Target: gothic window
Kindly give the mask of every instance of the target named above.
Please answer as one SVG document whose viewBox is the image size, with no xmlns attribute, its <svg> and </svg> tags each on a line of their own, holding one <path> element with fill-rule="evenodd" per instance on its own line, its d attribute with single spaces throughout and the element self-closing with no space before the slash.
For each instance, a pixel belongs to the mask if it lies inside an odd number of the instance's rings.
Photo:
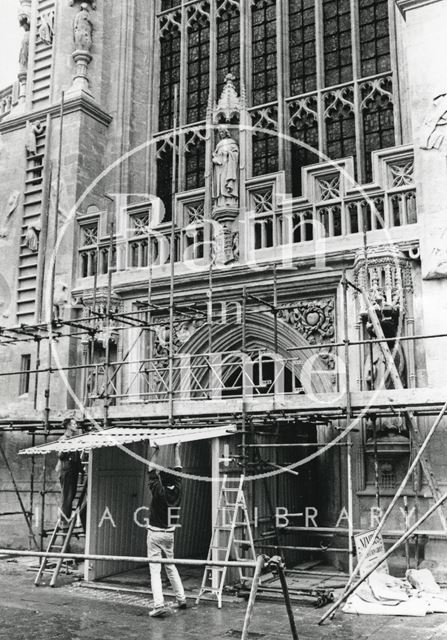
<svg viewBox="0 0 447 640">
<path fill-rule="evenodd" d="M 220 4 L 217 22 L 217 95 L 220 95 L 224 85 L 226 75 L 230 73 L 234 75 L 237 80 L 240 76 L 240 13 L 238 7 L 227 0 L 225 0 Z"/>
<path fill-rule="evenodd" d="M 276 0 L 255 0 L 252 11 L 252 98 L 254 106 L 276 101 L 277 97 L 277 47 L 276 30 L 277 26 L 276 19 Z"/>
<path fill-rule="evenodd" d="M 188 71 L 187 94 L 187 122 L 192 123 L 198 122 L 205 119 L 207 110 L 209 94 L 210 78 L 210 29 L 208 14 L 196 11 L 196 7 L 192 7 L 188 35 Z"/>
<path fill-rule="evenodd" d="M 165 32 L 160 43 L 160 88 L 159 111 L 159 130 L 163 131 L 172 128 L 173 124 L 175 95 L 175 86 L 179 84 L 180 80 L 180 47 L 181 39 L 178 29 L 172 29 Z"/>
<path fill-rule="evenodd" d="M 350 88 L 327 93 L 325 99 L 326 134 L 327 138 L 327 155 L 333 159 L 356 155 L 355 115 L 354 112 L 354 101 L 353 94 Z"/>
<path fill-rule="evenodd" d="M 302 168 L 328 158 L 335 159 L 354 157 L 355 178 L 361 183 L 371 180 L 371 152 L 395 144 L 395 120 L 391 62 L 394 52 L 391 46 L 388 0 L 218 0 L 157 0 L 160 47 L 160 83 L 158 129 L 163 135 L 158 150 L 158 195 L 165 201 L 169 219 L 172 199 L 172 151 L 159 153 L 167 134 L 172 136 L 175 92 L 178 85 L 179 170 L 176 191 L 203 188 L 205 169 L 205 143 L 199 139 L 192 146 L 188 128 L 192 123 L 204 127 L 211 91 L 214 102 L 220 97 L 228 73 L 236 77 L 237 90 L 242 93 L 241 78 L 246 80 L 248 106 L 254 129 L 248 151 L 252 152 L 247 165 L 248 177 L 286 170 L 294 196 L 301 195 Z M 248 53 L 241 58 L 241 41 L 244 37 Z M 294 138 L 298 144 L 287 142 L 287 136 Z M 268 117 L 259 122 L 262 112 Z"/>
<path fill-rule="evenodd" d="M 318 137 L 317 106 L 317 101 L 313 98 L 307 98 L 300 102 L 291 104 L 290 131 L 291 136 L 298 141 L 291 144 L 292 152 L 292 194 L 298 197 L 302 192 L 302 167 L 319 162 L 319 155 L 312 150 L 318 148 L 319 144 Z"/>
<path fill-rule="evenodd" d="M 364 172 L 367 180 L 372 179 L 371 152 L 383 148 L 391 147 L 395 144 L 394 121 L 392 87 L 391 81 L 385 78 L 378 81 L 364 83 L 362 87 L 362 105 L 363 121 L 365 156 L 365 167 Z"/>
<path fill-rule="evenodd" d="M 323 24 L 324 58 L 325 84 L 328 87 L 352 80 L 352 55 L 351 32 L 350 0 L 323 0 Z"/>
<path fill-rule="evenodd" d="M 278 145 L 277 122 L 277 110 L 274 106 L 252 112 L 253 131 L 252 142 L 253 170 L 253 175 L 258 176 L 271 173 L 278 171 Z"/>
<path fill-rule="evenodd" d="M 363 77 L 366 77 L 388 71 L 391 65 L 390 56 L 390 45 L 388 11 L 388 0 L 358 0 L 360 44 L 361 72 Z"/>
<path fill-rule="evenodd" d="M 172 147 L 167 142 L 161 143 L 158 144 L 157 165 L 157 194 L 165 205 L 165 221 L 171 220 L 172 212 L 172 184 L 173 174 L 172 170 L 173 166 L 172 159 Z"/>
<path fill-rule="evenodd" d="M 316 90 L 316 40 L 315 17 L 315 4 L 314 0 L 289 0 L 289 15 L 290 85 L 290 95 L 296 95 Z"/>
</svg>

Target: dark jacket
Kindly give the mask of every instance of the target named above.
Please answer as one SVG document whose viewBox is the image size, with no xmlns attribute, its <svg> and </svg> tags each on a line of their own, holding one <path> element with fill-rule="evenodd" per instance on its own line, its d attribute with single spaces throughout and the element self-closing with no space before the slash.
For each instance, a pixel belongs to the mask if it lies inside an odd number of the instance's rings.
<svg viewBox="0 0 447 640">
<path fill-rule="evenodd" d="M 148 479 L 149 487 L 152 494 L 152 499 L 149 517 L 149 526 L 155 527 L 159 529 L 167 529 L 177 523 L 181 498 L 182 480 L 180 476 L 161 472 L 161 481 L 158 475 L 156 469 L 154 469 L 149 472 Z"/>
<path fill-rule="evenodd" d="M 79 452 L 75 451 L 71 451 L 69 452 L 64 452 L 60 453 L 58 457 L 60 462 L 59 473 L 60 475 L 68 473 L 79 473 L 82 468 L 81 457 Z"/>
</svg>

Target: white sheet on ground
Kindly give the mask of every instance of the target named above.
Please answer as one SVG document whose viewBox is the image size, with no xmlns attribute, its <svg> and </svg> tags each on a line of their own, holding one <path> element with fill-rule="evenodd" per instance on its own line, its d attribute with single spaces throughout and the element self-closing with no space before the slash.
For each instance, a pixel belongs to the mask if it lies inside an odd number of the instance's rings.
<svg viewBox="0 0 447 640">
<path fill-rule="evenodd" d="M 398 579 L 380 572 L 375 572 L 349 597 L 343 610 L 346 613 L 370 615 L 424 616 L 428 613 L 447 613 L 447 592 L 442 592 L 429 570 L 411 570 L 405 579 Z M 423 588 L 414 588 L 416 584 Z"/>
</svg>

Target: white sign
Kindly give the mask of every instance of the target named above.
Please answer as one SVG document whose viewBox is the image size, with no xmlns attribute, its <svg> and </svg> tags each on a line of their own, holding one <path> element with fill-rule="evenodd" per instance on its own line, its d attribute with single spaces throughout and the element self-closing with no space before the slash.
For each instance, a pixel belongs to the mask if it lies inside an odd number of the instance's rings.
<svg viewBox="0 0 447 640">
<path fill-rule="evenodd" d="M 379 559 L 385 554 L 383 539 L 381 533 L 377 536 L 371 549 L 366 554 L 368 546 L 374 535 L 374 530 L 359 534 L 354 536 L 358 562 L 362 564 L 360 571 L 360 577 L 362 577 L 369 572 L 370 568 L 376 564 Z M 386 560 L 377 568 L 377 572 L 389 574 L 389 570 Z"/>
</svg>

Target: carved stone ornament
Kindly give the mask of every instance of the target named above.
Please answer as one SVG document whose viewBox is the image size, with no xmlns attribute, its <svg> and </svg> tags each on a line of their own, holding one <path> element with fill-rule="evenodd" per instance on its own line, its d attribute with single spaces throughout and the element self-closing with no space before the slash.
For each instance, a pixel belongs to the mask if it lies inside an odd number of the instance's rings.
<svg viewBox="0 0 447 640">
<path fill-rule="evenodd" d="M 20 6 L 18 12 L 18 17 L 20 26 L 29 31 L 31 19 L 31 6 L 32 0 L 19 0 Z"/>
<path fill-rule="evenodd" d="M 447 278 L 447 228 L 443 229 L 440 229 L 438 234 L 435 235 L 438 238 L 429 258 L 427 268 L 424 277 L 425 280 L 441 279 Z"/>
<path fill-rule="evenodd" d="M 44 43 L 48 45 L 52 45 L 54 36 L 54 21 L 55 17 L 54 10 L 44 12 L 40 15 L 41 23 L 38 30 L 38 35 L 40 40 Z"/>
<path fill-rule="evenodd" d="M 225 79 L 225 85 L 219 100 L 214 111 L 215 120 L 218 121 L 223 117 L 229 123 L 233 117 L 239 117 L 243 107 L 242 100 L 238 95 L 234 83 L 236 77 L 232 74 L 228 74 Z"/>
<path fill-rule="evenodd" d="M 354 278 L 359 288 L 364 290 L 368 295 L 374 305 L 380 298 L 386 304 L 391 306 L 398 305 L 405 311 L 406 296 L 413 291 L 413 284 L 411 262 L 399 249 L 391 246 L 368 248 L 367 257 L 362 249 L 357 253 L 354 264 Z M 360 297 L 360 313 L 366 312 L 366 308 L 362 297 Z"/>
<path fill-rule="evenodd" d="M 421 141 L 420 145 L 422 149 L 429 150 L 434 149 L 439 150 L 443 146 L 447 131 L 446 127 L 447 123 L 447 92 L 435 97 L 428 111 L 422 126 L 420 134 Z"/>
<path fill-rule="evenodd" d="M 94 338 L 94 342 L 100 344 L 104 350 L 108 341 L 117 344 L 119 339 L 119 333 L 116 328 L 118 322 L 113 319 L 113 315 L 122 313 L 123 309 L 123 301 L 119 296 L 112 292 L 110 303 L 110 309 L 111 317 L 108 323 L 106 318 L 107 308 L 107 291 L 103 289 L 98 289 L 95 300 L 92 293 L 88 297 L 84 297 L 77 301 L 83 308 L 83 315 L 84 319 L 90 319 L 92 315 L 90 310 L 94 310 L 96 315 L 95 326 L 96 330 Z"/>
<path fill-rule="evenodd" d="M 97 6 L 97 2 L 94 0 L 87 0 L 87 1 L 91 6 L 92 9 L 95 10 Z M 82 0 L 69 0 L 69 6 L 74 6 L 75 2 L 79 2 Z"/>
<path fill-rule="evenodd" d="M 289 324 L 295 329 L 311 344 L 325 342 L 329 343 L 334 340 L 335 334 L 335 302 L 334 298 L 322 298 L 324 299 L 306 300 L 300 301 L 278 311 L 278 317 Z"/>
<path fill-rule="evenodd" d="M 10 194 L 7 204 L 6 211 L 6 218 L 9 219 L 9 217 L 13 214 L 16 209 L 17 208 L 20 196 L 20 193 L 17 189 Z"/>
<path fill-rule="evenodd" d="M 8 317 L 10 312 L 10 307 L 12 299 L 11 292 L 10 288 L 5 278 L 0 274 L 0 312 L 3 317 Z"/>
</svg>

